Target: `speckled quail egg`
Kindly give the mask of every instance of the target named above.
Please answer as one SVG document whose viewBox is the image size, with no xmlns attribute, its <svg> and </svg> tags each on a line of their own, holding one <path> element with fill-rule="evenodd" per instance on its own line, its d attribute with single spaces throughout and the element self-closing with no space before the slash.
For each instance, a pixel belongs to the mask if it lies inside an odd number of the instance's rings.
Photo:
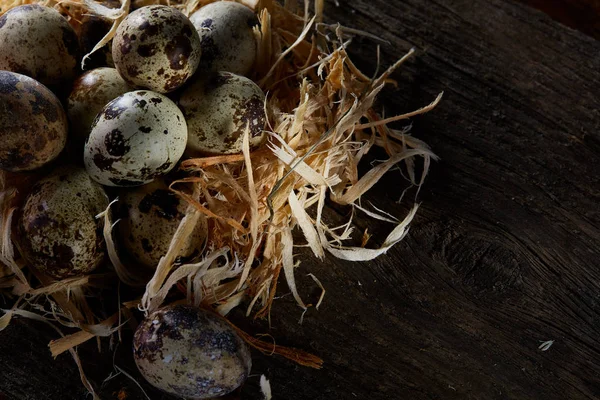
<svg viewBox="0 0 600 400">
<path fill-rule="evenodd" d="M 264 128 L 266 120 L 264 109 L 264 101 L 265 97 L 261 89 L 252 81 L 245 77 L 226 72 L 218 72 L 198 79 L 190 86 L 184 90 L 179 100 L 179 105 L 185 115 L 188 126 L 188 143 L 187 150 L 190 155 L 195 156 L 210 154 L 228 154 L 242 152 L 243 135 L 247 126 L 249 126 L 250 140 L 250 146 L 254 148 L 260 145 L 264 140 L 265 135 Z"/>
<path fill-rule="evenodd" d="M 102 233 L 102 219 L 96 219 L 97 215 L 106 209 L 108 201 L 102 187 L 91 180 L 85 170 L 79 167 L 67 166 L 58 169 L 34 185 L 24 204 L 18 226 L 19 247 L 26 260 L 37 269 L 57 279 L 61 279 L 69 276 L 88 273 L 95 269 L 103 260 L 105 246 Z"/>
<path fill-rule="evenodd" d="M 69 81 L 74 77 L 79 67 L 78 60 L 79 55 L 78 40 L 76 34 L 65 18 L 56 10 L 35 4 L 29 4 L 12 8 L 0 17 L 0 69 L 16 72 L 29 76 L 46 85 L 55 85 Z"/>
<path fill-rule="evenodd" d="M 118 71 L 126 81 L 133 85 L 150 89 L 162 93 L 170 92 L 181 86 L 196 70 L 200 61 L 201 52 L 200 39 L 197 32 L 192 24 L 186 16 L 176 9 L 168 6 L 155 5 L 141 8 L 128 15 L 120 24 L 113 40 L 113 60 Z"/>
<path fill-rule="evenodd" d="M 108 103 L 93 122 L 92 129 L 84 148 L 84 164 L 89 174 L 95 181 L 108 186 L 137 186 L 148 183 L 170 171 L 176 164 L 184 152 L 187 140 L 187 126 L 183 115 L 175 103 L 163 95 L 149 91 L 133 91 L 120 96 Z"/>
<path fill-rule="evenodd" d="M 149 184 L 126 192 L 120 197 L 123 205 L 122 217 L 119 223 L 120 242 L 135 261 L 146 267 L 154 268 L 158 265 L 160 258 L 166 254 L 173 236 L 185 214 L 188 203 L 172 192 L 162 180 L 159 179 Z M 187 239 L 180 256 L 185 258 L 200 254 L 206 241 L 207 233 L 207 226 L 206 219 L 201 217 L 194 231 Z"/>
<path fill-rule="evenodd" d="M 31 170 L 39 167 L 56 158 L 63 149 L 67 139 L 68 125 L 65 113 L 58 99 L 48 88 L 33 79 L 23 75 L 6 71 L 0 71 L 0 169 L 11 171 L 18 171 Z"/>
<path fill-rule="evenodd" d="M 225 321 L 207 311 L 189 306 L 180 305 L 166 307 L 151 314 L 139 326 L 134 336 L 134 357 L 138 368 L 146 380 L 156 387 L 168 393 L 187 399 L 206 399 L 224 395 L 231 392 L 243 384 L 251 369 L 251 355 L 245 343 Z"/>
<path fill-rule="evenodd" d="M 231 1 L 218 1 L 204 6 L 190 16 L 190 20 L 199 32 L 202 48 L 202 56 L 200 68 L 215 71 L 227 71 L 246 76 L 251 70 L 256 58 L 257 44 L 252 28 L 259 23 L 255 13 L 247 7 L 239 3 Z"/>
<path fill-rule="evenodd" d="M 133 90 L 121 77 L 115 68 L 98 68 L 87 72 L 82 75 L 74 82 L 72 91 L 68 99 L 67 112 L 71 125 L 71 129 L 72 139 L 82 146 L 86 139 L 89 135 L 93 121 L 100 111 L 112 100 L 121 95 Z"/>
</svg>

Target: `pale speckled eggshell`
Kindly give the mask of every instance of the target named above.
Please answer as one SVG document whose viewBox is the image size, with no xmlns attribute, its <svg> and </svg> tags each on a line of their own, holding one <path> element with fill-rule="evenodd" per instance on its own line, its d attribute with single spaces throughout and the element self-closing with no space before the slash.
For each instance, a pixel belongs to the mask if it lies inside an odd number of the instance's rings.
<svg viewBox="0 0 600 400">
<path fill-rule="evenodd" d="M 252 149 L 262 144 L 265 138 L 264 128 L 266 121 L 264 109 L 264 94 L 260 88 L 248 78 L 227 72 L 218 72 L 198 79 L 190 86 L 184 90 L 179 100 L 179 105 L 185 115 L 188 126 L 188 141 L 187 152 L 192 156 L 197 156 L 215 154 L 230 154 L 242 152 L 243 135 L 248 124 L 250 137 L 249 143 Z"/>
<path fill-rule="evenodd" d="M 119 26 L 113 40 L 113 60 L 118 71 L 126 81 L 133 85 L 147 88 L 160 93 L 165 93 L 175 90 L 194 74 L 199 64 L 201 55 L 200 39 L 196 30 L 187 17 L 175 8 L 166 6 L 157 5 L 140 8 L 128 15 Z"/>
<path fill-rule="evenodd" d="M 51 161 L 57 157 L 65 146 L 67 139 L 68 125 L 65 113 L 57 97 L 46 87 L 33 79 L 23 75 L 6 71 L 0 71 L 0 169 L 11 171 L 22 171 L 35 169 Z"/>
<path fill-rule="evenodd" d="M 137 186 L 148 183 L 172 170 L 183 154 L 187 140 L 187 126 L 183 115 L 175 103 L 163 95 L 149 91 L 133 91 L 118 97 L 110 102 L 98 115 L 92 125 L 92 129 L 84 148 L 84 162 L 86 169 L 92 178 L 103 185 L 112 186 Z"/>
<path fill-rule="evenodd" d="M 65 18 L 56 10 L 35 4 L 29 4 L 12 8 L 0 17 L 0 70 L 7 70 L 23 74 L 31 77 L 46 85 L 55 85 L 72 80 L 79 69 L 78 59 L 79 55 L 78 37 Z"/>
<path fill-rule="evenodd" d="M 202 51 L 202 57 L 199 68 L 214 71 L 227 71 L 242 75 L 246 75 L 250 73 L 256 59 L 257 47 L 256 39 L 253 32 L 253 27 L 259 23 L 258 19 L 252 10 L 242 4 L 231 1 L 218 1 L 204 6 L 190 16 L 190 20 L 196 28 L 200 36 Z"/>
<path fill-rule="evenodd" d="M 24 204 L 18 226 L 18 242 L 22 254 L 29 263 L 39 270 L 57 279 L 61 279 L 70 276 L 88 273 L 95 269 L 104 259 L 105 247 L 102 231 L 102 219 L 94 218 L 108 207 L 108 200 L 102 187 L 91 180 L 83 167 L 66 166 L 58 169 L 34 185 Z"/>
<path fill-rule="evenodd" d="M 112 100 L 121 95 L 133 90 L 122 78 L 116 69 L 112 68 L 98 68 L 87 72 L 82 75 L 74 82 L 73 87 L 68 99 L 67 112 L 71 126 L 72 139 L 82 145 L 89 135 L 93 121 L 102 109 Z"/>
<path fill-rule="evenodd" d="M 160 260 L 167 252 L 172 239 L 181 221 L 185 215 L 188 203 L 169 189 L 167 185 L 160 179 L 149 184 L 126 192 L 120 196 L 123 211 L 119 224 L 120 242 L 135 261 L 146 267 L 155 268 Z M 192 234 L 188 236 L 179 256 L 185 258 L 200 254 L 205 244 L 208 232 L 206 218 L 201 217 Z"/>
<path fill-rule="evenodd" d="M 251 369 L 251 356 L 247 345 L 227 323 L 207 311 L 189 306 L 178 305 L 166 307 L 153 313 L 140 324 L 134 336 L 134 358 L 139 370 L 147 381 L 157 388 L 181 398 L 192 399 L 207 399 L 224 395 L 231 392 L 243 384 Z"/>
</svg>

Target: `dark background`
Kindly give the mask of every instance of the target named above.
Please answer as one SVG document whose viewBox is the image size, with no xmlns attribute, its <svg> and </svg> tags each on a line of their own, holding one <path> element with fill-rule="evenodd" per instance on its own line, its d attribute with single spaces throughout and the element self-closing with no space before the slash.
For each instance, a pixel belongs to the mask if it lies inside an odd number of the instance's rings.
<svg viewBox="0 0 600 400">
<path fill-rule="evenodd" d="M 328 0 L 325 11 L 328 20 L 374 33 L 392 43 L 382 47 L 382 66 L 388 66 L 414 45 L 419 53 L 394 76 L 400 85 L 383 93 L 380 104 L 389 116 L 429 104 L 442 89 L 446 95 L 437 110 L 413 120 L 413 135 L 427 142 L 440 157 L 419 197 L 422 205 L 406 239 L 379 259 L 368 263 L 348 263 L 329 258 L 321 264 L 305 252 L 298 274 L 304 300 L 315 303 L 320 292 L 306 273 L 315 273 L 328 290 L 319 312 L 311 308 L 299 326 L 300 312 L 283 281 L 272 313 L 272 326 L 235 315 L 234 320 L 251 333 L 271 333 L 279 344 L 297 347 L 321 356 L 326 361 L 322 370 L 308 369 L 276 356 L 268 357 L 255 353 L 253 372 L 240 397 L 259 399 L 258 381 L 262 373 L 270 379 L 275 399 L 600 399 L 600 184 L 598 176 L 600 169 L 600 7 L 598 1 L 420 0 L 340 0 L 340 7 Z M 46 344 L 57 336 L 42 325 L 17 319 L 0 337 L 0 399 L 85 399 L 76 368 L 67 354 L 51 359 Z M 402 190 L 399 173 L 390 173 L 367 197 L 375 206 L 401 215 L 405 208 L 396 203 Z M 109 351 L 97 356 L 93 344 L 81 347 L 86 369 L 98 384 L 111 373 L 113 358 Z M 103 398 L 142 399 L 136 385 L 121 375 L 103 386 Z M 374 43 L 359 38 L 352 49 L 353 59 L 364 69 L 373 68 Z M 118 349 L 115 363 L 139 379 L 125 344 Z M 349 209 L 335 207 L 326 214 L 330 222 L 347 217 Z M 391 228 L 369 222 L 369 231 L 379 233 L 373 240 L 381 240 Z M 165 398 L 143 383 L 152 400 Z M 548 339 L 555 342 L 545 353 L 537 347 Z M 358 232 L 366 229 L 367 222 L 356 220 Z"/>
</svg>

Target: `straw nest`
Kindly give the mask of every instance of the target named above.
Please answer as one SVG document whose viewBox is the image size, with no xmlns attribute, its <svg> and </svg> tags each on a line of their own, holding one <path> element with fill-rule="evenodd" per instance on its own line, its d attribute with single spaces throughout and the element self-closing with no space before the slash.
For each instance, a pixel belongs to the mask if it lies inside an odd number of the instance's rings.
<svg viewBox="0 0 600 400">
<path fill-rule="evenodd" d="M 267 95 L 264 105 L 268 118 L 269 143 L 250 153 L 246 135 L 242 154 L 183 160 L 180 166 L 186 177 L 172 183 L 170 188 L 188 201 L 188 210 L 172 240 L 169 251 L 160 261 L 152 277 L 141 276 L 120 259 L 111 233 L 117 222 L 111 218 L 111 205 L 102 215 L 110 262 L 106 273 L 54 281 L 31 268 L 20 258 L 11 238 L 12 220 L 23 190 L 36 174 L 16 176 L 2 173 L 0 183 L 0 290 L 15 296 L 14 306 L 0 318 L 0 330 L 6 327 L 14 315 L 42 320 L 52 325 L 62 337 L 49 345 L 54 356 L 69 350 L 79 366 L 84 384 L 92 394 L 95 390 L 85 377 L 75 350 L 77 345 L 91 339 L 114 335 L 126 320 L 134 321 L 132 307 L 148 313 L 162 306 L 169 294 L 180 293 L 180 300 L 212 309 L 223 316 L 242 303 L 248 316 L 269 317 L 281 272 L 298 304 L 305 311 L 308 307 L 295 286 L 294 271 L 299 264 L 292 253 L 295 245 L 308 245 L 315 257 L 322 259 L 327 255 L 354 262 L 372 260 L 403 239 L 418 208 L 415 202 L 407 215 L 398 218 L 380 210 L 361 207 L 360 198 L 388 171 L 401 163 L 410 185 L 421 186 L 434 155 L 426 144 L 410 135 L 408 129 L 390 129 L 387 124 L 430 111 L 441 100 L 441 94 L 428 106 L 407 114 L 383 118 L 372 108 L 375 98 L 385 85 L 393 82 L 389 75 L 413 54 L 412 49 L 388 69 L 374 78 L 364 75 L 350 60 L 346 51 L 354 35 L 369 35 L 349 28 L 323 23 L 323 1 L 317 0 L 312 9 L 306 1 L 304 10 L 297 10 L 297 2 L 287 1 L 282 5 L 272 0 L 239 0 L 256 11 L 261 25 L 255 29 L 258 55 L 253 78 Z M 352 207 L 367 217 L 390 222 L 390 234 L 378 248 L 352 247 L 345 245 L 353 234 L 352 221 L 337 227 L 327 226 L 322 217 L 327 201 Z M 120 8 L 110 8 L 88 0 L 48 1 L 42 3 L 56 8 L 67 16 L 77 31 L 85 14 L 100 16 L 113 24 L 111 29 L 93 51 L 107 44 L 130 9 L 156 3 L 168 4 L 163 0 L 122 0 Z M 101 321 L 85 298 L 97 288 L 116 281 L 115 275 L 125 284 L 146 287 L 140 300 L 124 303 L 118 313 Z M 202 214 L 209 219 L 211 236 L 203 257 L 188 264 L 175 263 L 180 248 Z M 301 351 L 277 347 L 240 332 L 249 343 L 260 350 L 279 353 L 305 365 L 319 368 L 321 359 Z M 360 177 L 357 165 L 374 146 L 383 149 L 388 156 Z M 174 5 L 188 15 L 209 1 L 189 0 Z M 31 1 L 0 0 L 0 12 Z M 292 233 L 298 227 L 305 239 L 300 243 Z M 73 328 L 69 336 L 62 333 L 63 327 Z"/>
</svg>

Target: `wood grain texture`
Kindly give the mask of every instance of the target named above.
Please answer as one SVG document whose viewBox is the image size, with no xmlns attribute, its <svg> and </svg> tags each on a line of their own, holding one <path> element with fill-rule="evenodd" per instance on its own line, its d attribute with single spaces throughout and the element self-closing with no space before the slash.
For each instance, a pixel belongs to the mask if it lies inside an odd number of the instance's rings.
<svg viewBox="0 0 600 400">
<path fill-rule="evenodd" d="M 520 0 L 524 3 L 539 9 L 561 23 L 578 30 L 600 41 L 600 0 Z"/>
<path fill-rule="evenodd" d="M 541 13 L 518 3 L 502 0 L 408 0 L 400 2 L 354 0 L 337 7 L 329 0 L 325 11 L 329 20 L 375 33 L 392 44 L 381 47 L 384 67 L 415 45 L 419 54 L 396 75 L 400 87 L 385 91 L 381 104 L 388 116 L 427 104 L 444 89 L 444 101 L 435 111 L 412 121 L 414 134 L 429 143 L 440 158 L 420 195 L 422 206 L 406 240 L 375 261 L 370 263 L 316 262 L 305 252 L 298 276 L 306 302 L 316 302 L 320 291 L 305 273 L 315 273 L 328 290 L 320 311 L 310 310 L 299 326 L 300 313 L 283 282 L 274 309 L 270 332 L 265 322 L 248 320 L 236 314 L 233 319 L 250 332 L 269 332 L 281 344 L 303 348 L 326 359 L 322 371 L 301 368 L 281 358 L 256 355 L 252 374 L 241 398 L 259 399 L 258 382 L 260 374 L 268 375 L 277 399 L 594 399 L 600 397 L 600 183 L 598 175 L 600 162 L 600 42 L 562 26 Z M 6 399 L 83 399 L 74 369 L 64 357 L 53 363 L 45 350 L 49 335 L 38 325 L 19 323 L 0 335 L 0 390 Z M 396 203 L 403 188 L 399 173 L 390 173 L 367 198 L 378 207 L 401 214 L 407 210 Z M 103 395 L 111 400 L 124 388 L 132 400 L 144 398 L 133 383 L 121 376 L 104 384 Z M 97 383 L 110 374 L 112 353 L 92 357 L 94 349 L 83 346 Z M 353 51 L 355 61 L 366 69 L 373 69 L 374 47 L 371 41 L 356 39 Z M 375 232 L 374 241 L 380 240 L 391 227 L 357 220 L 357 229 Z M 115 359 L 118 365 L 135 375 L 128 348 L 120 346 Z M 349 209 L 331 206 L 327 218 L 332 221 L 347 217 Z M 537 347 L 550 339 L 555 344 L 544 353 Z M 144 385 L 152 399 L 167 399 Z M 24 371 L 34 366 L 35 377 L 28 378 Z"/>
</svg>

